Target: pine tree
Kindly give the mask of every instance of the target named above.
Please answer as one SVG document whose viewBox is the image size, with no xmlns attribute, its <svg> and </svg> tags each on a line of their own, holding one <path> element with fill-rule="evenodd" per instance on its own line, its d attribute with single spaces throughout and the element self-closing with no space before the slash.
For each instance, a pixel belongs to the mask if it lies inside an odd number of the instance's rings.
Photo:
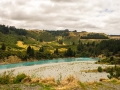
<svg viewBox="0 0 120 90">
<path fill-rule="evenodd" d="M 58 48 L 56 48 L 56 51 L 55 49 L 54 54 L 58 54 L 59 52 L 58 53 Z"/>
<path fill-rule="evenodd" d="M 34 49 L 29 46 L 27 49 L 27 52 L 26 52 L 29 57 L 33 57 L 34 55 Z"/>
<path fill-rule="evenodd" d="M 39 52 L 44 52 L 44 48 L 42 46 L 39 50 Z"/>
<path fill-rule="evenodd" d="M 6 50 L 6 47 L 4 43 L 3 43 L 1 48 L 2 50 Z"/>
<path fill-rule="evenodd" d="M 30 46 L 27 48 L 27 52 L 25 52 L 29 55 L 31 51 L 31 47 Z"/>
</svg>

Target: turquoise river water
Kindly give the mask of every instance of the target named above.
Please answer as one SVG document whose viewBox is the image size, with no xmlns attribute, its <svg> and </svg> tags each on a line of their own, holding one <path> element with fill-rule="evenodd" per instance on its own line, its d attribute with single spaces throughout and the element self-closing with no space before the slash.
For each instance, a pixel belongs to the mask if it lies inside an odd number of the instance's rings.
<svg viewBox="0 0 120 90">
<path fill-rule="evenodd" d="M 39 65 L 43 64 L 56 63 L 65 62 L 69 62 L 82 61 L 96 61 L 99 59 L 95 58 L 58 58 L 60 59 L 46 60 L 42 60 L 31 62 L 24 62 L 20 63 L 10 64 L 0 65 L 0 69 L 6 69 L 18 67 L 25 66 Z"/>
</svg>

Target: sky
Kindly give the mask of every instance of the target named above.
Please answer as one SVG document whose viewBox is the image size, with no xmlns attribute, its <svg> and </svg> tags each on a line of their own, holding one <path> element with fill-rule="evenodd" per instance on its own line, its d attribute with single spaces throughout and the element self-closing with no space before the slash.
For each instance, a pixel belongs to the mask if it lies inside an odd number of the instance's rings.
<svg viewBox="0 0 120 90">
<path fill-rule="evenodd" d="M 120 35 L 120 0 L 0 0 L 0 24 L 4 24 L 10 26 L 14 26 L 18 28 L 22 28 L 30 30 L 32 29 L 47 30 L 61 30 L 68 29 L 74 31 L 72 30 L 76 30 L 79 32 L 83 31 L 94 32 L 99 32 L 109 34 L 113 34 Z"/>
</svg>

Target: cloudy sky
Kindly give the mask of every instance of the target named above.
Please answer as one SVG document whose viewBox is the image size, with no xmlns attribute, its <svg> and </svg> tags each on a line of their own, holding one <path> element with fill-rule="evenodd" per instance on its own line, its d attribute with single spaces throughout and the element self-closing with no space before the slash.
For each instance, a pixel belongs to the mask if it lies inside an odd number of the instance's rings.
<svg viewBox="0 0 120 90">
<path fill-rule="evenodd" d="M 18 28 L 33 29 L 37 29 L 44 30 L 42 29 L 53 30 L 58 30 L 65 29 L 81 31 L 96 32 L 103 32 L 107 34 L 120 34 L 120 0 L 0 0 L 0 24 L 2 24 L 14 26 Z"/>
</svg>

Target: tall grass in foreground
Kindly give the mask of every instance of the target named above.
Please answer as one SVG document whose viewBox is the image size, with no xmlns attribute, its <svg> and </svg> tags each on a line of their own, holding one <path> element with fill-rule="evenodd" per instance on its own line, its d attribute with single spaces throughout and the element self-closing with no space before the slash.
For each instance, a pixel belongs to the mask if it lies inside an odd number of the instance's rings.
<svg viewBox="0 0 120 90">
<path fill-rule="evenodd" d="M 65 89 L 74 88 L 78 87 L 77 88 L 81 85 L 79 85 L 79 81 L 73 76 L 71 75 L 67 77 L 62 80 L 61 77 L 62 79 L 62 75 L 59 75 L 61 76 L 57 79 L 59 80 L 55 80 L 53 77 L 45 78 L 32 78 L 28 76 L 23 73 L 17 74 L 19 75 L 14 75 L 13 72 L 15 71 L 8 71 L 6 72 L 5 72 L 1 74 L 0 75 L 0 83 L 1 85 L 8 84 L 21 84 L 19 83 L 24 84 L 32 85 L 36 84 L 34 85 L 38 84 L 44 88 L 46 88 L 46 90 L 51 90 L 50 88 L 57 90 L 60 89 L 64 90 Z"/>
<path fill-rule="evenodd" d="M 13 74 L 14 70 L 11 71 L 5 71 L 4 73 L 0 74 L 0 84 L 16 84 L 21 83 L 22 80 L 26 77 L 28 76 L 22 73 L 23 74 L 19 74 L 16 76 Z"/>
<path fill-rule="evenodd" d="M 17 75 L 15 75 L 13 74 L 14 70 L 12 71 L 8 71 L 1 74 L 0 75 L 0 85 L 9 84 L 20 84 L 35 85 L 41 85 L 39 86 L 43 88 L 43 90 L 79 90 L 77 89 L 82 90 L 86 90 L 88 84 L 89 85 L 102 85 L 101 83 L 93 82 L 83 83 L 81 82 L 76 78 L 72 75 L 70 75 L 67 77 L 63 79 L 62 80 L 62 76 L 60 73 L 60 77 L 59 75 L 58 80 L 56 80 L 52 77 L 44 78 L 37 78 L 33 77 L 33 78 L 29 76 L 25 75 L 27 74 L 21 73 Z M 113 80 L 112 82 L 118 82 L 114 80 Z"/>
</svg>

